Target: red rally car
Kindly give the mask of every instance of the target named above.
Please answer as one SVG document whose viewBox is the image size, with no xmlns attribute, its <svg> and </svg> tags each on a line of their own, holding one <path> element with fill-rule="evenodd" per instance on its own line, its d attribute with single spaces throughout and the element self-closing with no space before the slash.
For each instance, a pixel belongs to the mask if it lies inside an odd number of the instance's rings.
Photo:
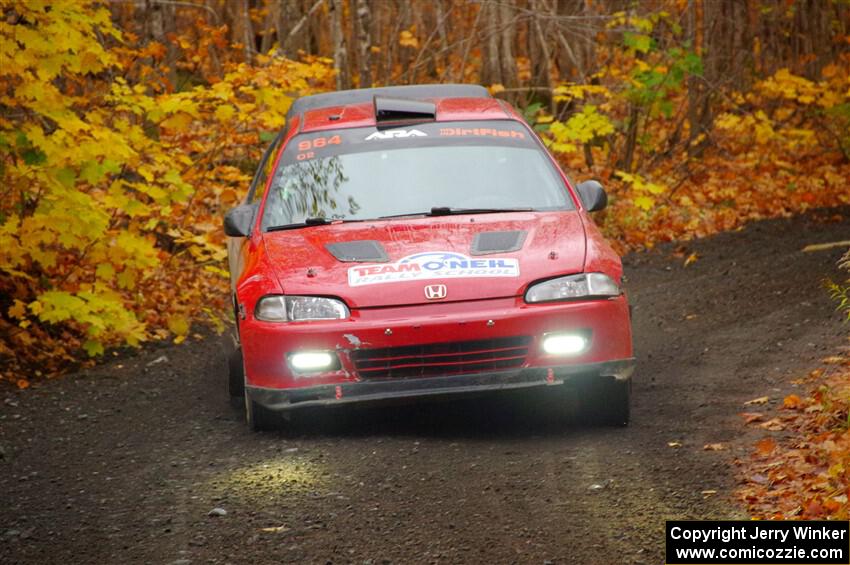
<svg viewBox="0 0 850 565">
<path fill-rule="evenodd" d="M 588 215 L 605 207 L 608 197 L 595 180 L 574 186 L 516 110 L 477 85 L 417 85 L 332 92 L 296 99 L 288 114 L 287 125 L 264 154 L 244 203 L 225 215 L 232 293 L 239 346 L 230 359 L 230 395 L 244 397 L 248 423 L 254 430 L 276 427 L 284 413 L 304 407 L 537 387 L 565 387 L 576 391 L 582 412 L 596 421 L 624 426 L 628 422 L 631 375 L 634 367 L 629 307 L 622 289 L 622 264 Z"/>
</svg>

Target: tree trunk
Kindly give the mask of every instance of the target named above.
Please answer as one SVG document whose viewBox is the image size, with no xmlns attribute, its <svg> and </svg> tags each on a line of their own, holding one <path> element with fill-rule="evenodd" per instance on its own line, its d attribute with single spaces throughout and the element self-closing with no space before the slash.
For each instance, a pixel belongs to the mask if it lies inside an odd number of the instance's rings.
<svg viewBox="0 0 850 565">
<path fill-rule="evenodd" d="M 336 73 L 336 86 L 337 90 L 345 90 L 351 87 L 345 34 L 343 27 L 343 13 L 344 7 L 343 0 L 332 0 L 330 8 L 331 16 L 331 33 L 334 52 L 333 56 L 334 66 Z"/>
<path fill-rule="evenodd" d="M 253 55 L 255 50 L 254 41 L 254 35 L 253 26 L 250 18 L 249 5 L 248 0 L 240 0 L 238 19 L 240 23 L 242 34 L 241 40 L 244 45 L 244 53 L 245 61 L 250 64 L 253 60 Z"/>
<path fill-rule="evenodd" d="M 167 50 L 165 63 L 169 67 L 168 80 L 173 88 L 177 80 L 176 67 L 175 63 L 179 55 L 175 43 L 168 39 L 168 35 L 176 32 L 175 25 L 176 14 L 174 5 L 164 4 L 150 0 L 145 1 L 145 28 L 147 41 L 155 41 L 165 46 Z"/>
<path fill-rule="evenodd" d="M 640 110 L 638 106 L 632 105 L 629 116 L 627 129 L 625 143 L 622 155 L 618 163 L 617 168 L 628 173 L 632 171 L 633 164 L 638 134 L 640 114 Z"/>
<path fill-rule="evenodd" d="M 498 21 L 498 7 L 494 0 L 488 0 L 487 4 L 482 4 L 481 9 L 484 13 L 485 21 L 485 34 L 486 38 L 484 58 L 482 70 L 482 81 L 485 85 L 500 84 L 504 84 L 500 61 L 499 44 Z"/>
<path fill-rule="evenodd" d="M 544 98 L 549 101 L 549 113 L 554 114 L 555 110 L 554 98 L 552 94 L 553 86 L 551 74 L 551 56 L 548 44 L 548 35 L 544 30 L 536 13 L 531 22 L 536 40 L 536 44 L 539 49 L 540 57 L 540 61 L 532 61 L 532 65 L 537 68 L 534 86 L 544 86 L 548 88 L 548 93 Z M 531 9 L 536 12 L 543 11 L 538 4 L 538 0 L 531 0 L 530 5 Z"/>
<path fill-rule="evenodd" d="M 705 87 L 703 77 L 692 75 L 687 79 L 688 85 L 688 121 L 689 125 L 688 152 L 692 156 L 699 153 L 704 144 L 700 143 L 695 146 L 694 141 L 702 134 L 706 134 L 711 121 L 710 106 L 708 102 L 709 93 Z M 702 0 L 688 0 L 688 23 L 689 33 L 695 54 L 703 58 L 703 67 L 704 73 L 710 73 L 713 62 L 705 59 L 706 52 L 704 48 L 705 36 L 705 7 Z"/>
<path fill-rule="evenodd" d="M 436 22 L 439 41 L 439 48 L 434 56 L 434 62 L 437 73 L 445 73 L 448 69 L 448 65 L 449 49 L 447 27 L 448 16 L 443 5 L 443 0 L 436 0 L 435 6 L 436 12 Z"/>
<path fill-rule="evenodd" d="M 281 45 L 281 49 L 286 56 L 294 57 L 297 50 L 295 41 L 302 31 L 310 28 L 309 22 L 314 13 L 324 4 L 324 0 L 316 0 L 306 13 L 299 9 L 299 4 L 298 0 L 287 0 L 288 14 L 281 14 L 282 18 L 291 22 L 295 18 L 297 14 L 303 14 L 294 25 L 290 27 L 288 33 L 280 41 Z M 312 53 L 309 36 L 303 43 L 305 52 Z M 287 24 L 281 23 L 281 28 Z"/>
<path fill-rule="evenodd" d="M 515 0 L 501 0 L 499 7 L 499 24 L 501 28 L 500 55 L 501 74 L 503 83 L 506 87 L 511 88 L 518 86 L 516 58 L 514 56 L 514 41 L 517 34 Z"/>
<path fill-rule="evenodd" d="M 262 37 L 259 51 L 263 54 L 267 53 L 271 48 L 274 42 L 276 35 L 276 23 L 279 21 L 278 14 L 282 8 L 280 2 L 270 2 L 267 8 L 268 10 L 264 23 L 262 33 Z"/>
<path fill-rule="evenodd" d="M 356 0 L 356 15 L 358 43 L 358 82 L 360 88 L 368 88 L 372 86 L 371 63 L 371 11 L 368 0 Z"/>
</svg>

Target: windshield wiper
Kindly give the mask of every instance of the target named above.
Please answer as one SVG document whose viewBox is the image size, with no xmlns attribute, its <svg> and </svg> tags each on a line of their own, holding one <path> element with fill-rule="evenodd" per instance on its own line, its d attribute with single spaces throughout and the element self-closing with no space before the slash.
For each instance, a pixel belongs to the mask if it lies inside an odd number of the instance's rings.
<svg viewBox="0 0 850 565">
<path fill-rule="evenodd" d="M 305 219 L 303 222 L 266 227 L 264 231 L 268 232 L 279 231 L 308 227 L 328 225 L 338 223 L 345 223 L 361 221 L 361 220 L 328 219 L 323 217 L 314 217 Z"/>
<path fill-rule="evenodd" d="M 526 212 L 533 211 L 533 208 L 528 207 L 508 208 L 464 208 L 442 207 L 432 207 L 431 210 L 427 215 L 432 216 L 443 216 L 469 214 L 486 214 L 493 213 L 516 212 Z"/>
<path fill-rule="evenodd" d="M 420 216 L 444 216 L 470 214 L 484 214 L 495 213 L 518 212 L 529 212 L 535 210 L 530 207 L 504 208 L 464 208 L 442 207 L 432 207 L 429 212 L 416 212 L 393 215 L 381 216 L 377 219 L 387 219 Z"/>
</svg>

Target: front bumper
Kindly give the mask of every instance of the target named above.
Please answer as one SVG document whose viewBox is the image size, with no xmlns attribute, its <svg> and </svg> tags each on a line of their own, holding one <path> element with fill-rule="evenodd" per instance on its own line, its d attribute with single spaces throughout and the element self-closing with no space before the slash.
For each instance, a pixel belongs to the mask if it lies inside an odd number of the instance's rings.
<svg viewBox="0 0 850 565">
<path fill-rule="evenodd" d="M 250 317 L 240 323 L 240 337 L 245 363 L 246 385 L 258 389 L 275 389 L 289 392 L 293 389 L 319 390 L 327 384 L 333 391 L 338 384 L 345 393 L 347 387 L 364 384 L 375 386 L 381 384 L 360 374 L 353 358 L 359 352 L 424 344 L 457 343 L 473 340 L 503 340 L 525 335 L 528 340 L 528 355 L 520 367 L 483 368 L 473 375 L 469 372 L 461 377 L 465 382 L 489 371 L 523 373 L 537 369 L 560 368 L 573 370 L 633 357 L 630 318 L 626 298 L 621 296 L 613 299 L 527 305 L 521 297 L 388 308 L 353 310 L 350 319 L 278 324 L 258 321 Z M 341 363 L 337 370 L 306 376 L 295 375 L 286 362 L 289 351 L 334 351 Z M 561 332 L 591 335 L 591 344 L 582 353 L 569 357 L 545 354 L 541 346 L 541 338 L 547 334 Z M 432 374 L 427 379 L 443 378 L 441 374 Z"/>
<path fill-rule="evenodd" d="M 312 406 L 330 406 L 358 402 L 374 402 L 440 396 L 450 396 L 565 384 L 574 379 L 589 377 L 625 380 L 631 378 L 635 364 L 634 357 L 615 361 L 544 368 L 528 368 L 490 373 L 409 379 L 392 379 L 380 382 L 372 381 L 351 382 L 287 389 L 246 386 L 246 393 L 250 399 L 271 410 L 283 411 Z"/>
</svg>

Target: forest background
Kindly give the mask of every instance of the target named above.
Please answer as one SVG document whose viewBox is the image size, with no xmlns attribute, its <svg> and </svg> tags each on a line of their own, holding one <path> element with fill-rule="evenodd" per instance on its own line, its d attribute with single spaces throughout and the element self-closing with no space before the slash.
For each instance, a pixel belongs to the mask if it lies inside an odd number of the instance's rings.
<svg viewBox="0 0 850 565">
<path fill-rule="evenodd" d="M 221 217 L 243 197 L 260 154 L 283 124 L 287 108 L 297 96 L 335 89 L 433 82 L 477 82 L 519 107 L 574 180 L 599 179 L 608 188 L 611 205 L 597 220 L 621 252 L 738 228 L 746 221 L 850 204 L 850 2 L 844 0 L 119 0 L 0 0 L 0 378 L 20 388 L 92 362 L 108 349 L 155 340 L 183 341 L 206 326 L 222 332 L 229 320 L 226 264 Z M 850 316 L 850 280 L 828 282 L 838 307 Z M 840 469 L 829 463 L 833 478 L 850 476 L 849 449 L 839 450 Z M 847 420 L 845 397 L 830 404 L 830 417 Z M 786 406 L 802 413 L 817 402 L 814 396 Z M 680 247 L 683 266 L 700 259 Z M 826 498 L 818 511 L 837 514 Z M 762 448 L 766 458 L 776 455 L 776 445 Z"/>
</svg>

